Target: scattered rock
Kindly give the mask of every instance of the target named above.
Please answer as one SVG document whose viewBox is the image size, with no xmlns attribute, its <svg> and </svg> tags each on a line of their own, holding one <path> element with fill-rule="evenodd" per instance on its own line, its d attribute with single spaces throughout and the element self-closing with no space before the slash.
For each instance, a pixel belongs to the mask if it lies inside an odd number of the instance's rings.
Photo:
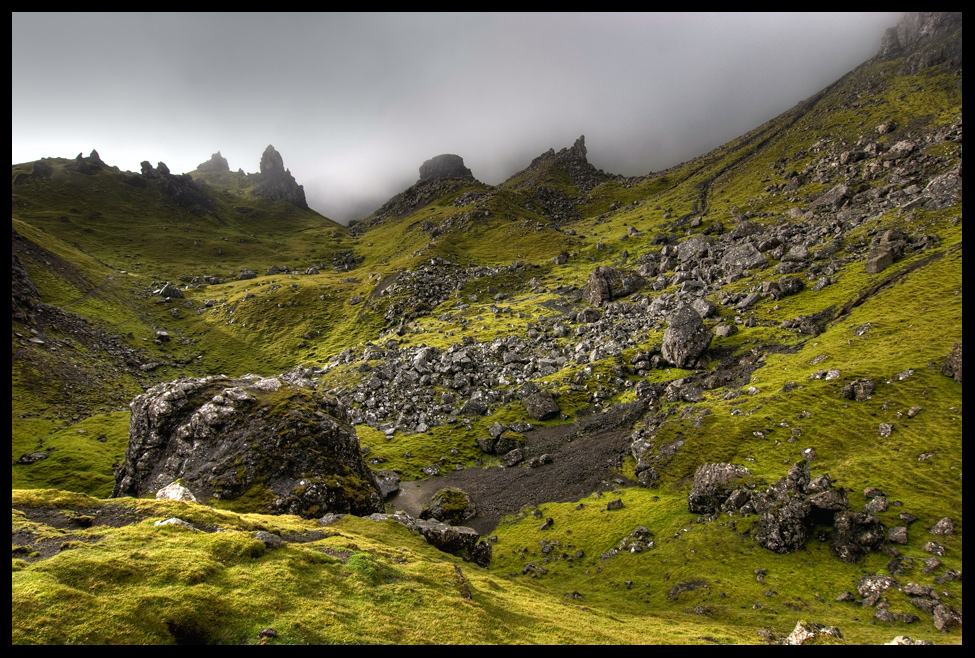
<svg viewBox="0 0 975 658">
<path fill-rule="evenodd" d="M 946 376 L 955 379 L 958 383 L 962 383 L 962 343 L 955 343 L 952 348 L 947 357 L 944 365 L 941 372 Z"/>
<path fill-rule="evenodd" d="M 782 644 L 787 645 L 800 645 L 810 642 L 814 642 L 821 639 L 843 639 L 843 635 L 837 627 L 808 622 L 804 620 L 800 620 L 796 625 L 792 632 L 783 640 Z"/>
</svg>

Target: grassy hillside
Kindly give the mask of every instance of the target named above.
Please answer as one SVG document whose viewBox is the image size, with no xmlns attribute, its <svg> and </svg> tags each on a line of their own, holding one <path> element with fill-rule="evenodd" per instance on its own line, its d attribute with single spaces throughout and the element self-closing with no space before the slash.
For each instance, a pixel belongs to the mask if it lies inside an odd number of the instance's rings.
<svg viewBox="0 0 975 658">
<path fill-rule="evenodd" d="M 962 337 L 961 76 L 936 65 L 907 76 L 897 59 L 871 61 L 774 120 L 692 161 L 636 179 L 595 172 L 585 161 L 584 143 L 544 155 L 500 186 L 458 180 L 406 196 L 349 229 L 288 203 L 260 198 L 245 175 L 192 172 L 206 183 L 207 203 L 181 207 L 157 182 L 107 166 L 82 174 L 73 160 L 53 158 L 12 167 L 15 292 L 12 343 L 12 641 L 17 644 L 306 643 L 742 644 L 781 641 L 801 620 L 839 628 L 843 636 L 818 642 L 879 645 L 901 634 L 941 644 L 962 644 L 961 625 L 939 631 L 907 583 L 934 588 L 940 602 L 962 611 L 962 383 L 942 372 L 947 356 Z M 602 412 L 642 400 L 647 410 L 627 432 L 653 440 L 654 487 L 635 486 L 637 461 L 627 448 L 615 456 L 612 475 L 590 494 L 527 504 L 488 532 L 494 553 L 489 568 L 437 550 L 399 523 L 346 516 L 334 523 L 264 513 L 257 498 L 191 503 L 109 497 L 128 443 L 129 401 L 155 383 L 212 373 L 276 375 L 300 365 L 318 368 L 317 391 L 346 400 L 369 463 L 421 486 L 432 463 L 456 473 L 512 470 L 477 445 L 495 423 L 514 424 L 527 418 L 518 389 L 526 381 L 552 393 L 561 413 L 534 427 L 599 429 Z M 780 555 L 756 543 L 757 514 L 721 513 L 710 519 L 687 511 L 692 479 L 701 463 L 726 462 L 747 466 L 757 487 L 769 487 L 805 458 L 813 477 L 827 473 L 857 511 L 870 501 L 868 489 L 882 490 L 891 505 L 875 515 L 887 527 L 908 526 L 907 539 L 847 564 L 833 555 L 821 525 L 800 550 Z M 488 387 L 499 397 L 484 415 L 459 415 L 463 391 L 445 375 L 397 397 L 393 378 L 422 347 L 450 356 L 463 349 L 501 361 L 502 345 L 519 345 L 525 356 Z M 654 360 L 669 324 L 656 308 L 688 297 L 699 280 L 714 308 L 705 325 L 731 328 L 713 339 L 706 358 L 687 370 Z M 642 287 L 583 320 L 582 292 L 595 267 L 652 267 Z M 708 279 L 713 262 L 681 260 L 691 244 L 728 248 L 743 230 L 756 234 L 766 265 Z M 856 603 L 860 579 L 880 574 L 898 579 L 880 608 Z M 867 261 L 889 241 L 899 241 L 898 257 L 877 272 Z M 613 551 L 641 525 L 650 532 L 651 548 Z M 866 400 L 849 399 L 843 387 L 868 378 L 875 386 Z M 794 294 L 772 294 L 789 275 L 803 283 Z M 955 534 L 934 536 L 928 529 L 950 516 Z M 18 262 L 36 289 L 36 298 L 16 282 Z M 814 332 L 795 327 L 808 316 L 823 317 Z M 260 530 L 285 540 L 281 547 L 267 547 Z M 422 411 L 430 423 L 423 431 L 408 419 Z M 171 281 L 183 297 L 155 294 Z M 175 516 L 191 526 L 154 524 Z M 691 382 L 699 390 L 670 395 Z M 940 193 L 937 180 L 959 186 Z"/>
</svg>

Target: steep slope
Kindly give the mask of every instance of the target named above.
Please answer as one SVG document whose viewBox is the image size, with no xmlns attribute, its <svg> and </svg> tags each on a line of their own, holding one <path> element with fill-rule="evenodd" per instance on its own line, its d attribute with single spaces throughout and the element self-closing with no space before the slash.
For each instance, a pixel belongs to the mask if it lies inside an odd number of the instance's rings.
<svg viewBox="0 0 975 658">
<path fill-rule="evenodd" d="M 98 156 L 14 167 L 14 323 L 14 460 L 27 451 L 49 455 L 15 467 L 14 513 L 13 638 L 20 642 L 337 642 L 781 643 L 796 626 L 840 631 L 816 636 L 819 643 L 877 644 L 904 635 L 937 643 L 962 643 L 962 158 L 960 14 L 911 14 L 887 35 L 878 56 L 777 118 L 695 160 L 636 179 L 605 174 L 587 164 L 585 142 L 544 154 L 500 186 L 482 185 L 451 158 L 421 166 L 421 180 L 346 234 L 287 203 L 253 198 L 254 182 L 215 158 L 193 175 L 209 181 L 191 219 L 152 179 L 139 199 L 122 194 Z M 16 363 L 51 363 L 87 342 L 62 339 L 67 312 L 103 326 L 114 317 L 137 333 L 164 327 L 191 343 L 179 348 L 146 340 L 146 353 L 97 348 L 102 362 L 165 360 L 167 372 L 118 369 L 119 396 L 152 382 L 231 369 L 281 376 L 299 395 L 343 409 L 381 488 L 394 493 L 386 516 L 307 519 L 267 514 L 268 500 L 176 502 L 104 498 L 128 440 L 126 412 L 107 408 L 108 394 L 85 382 L 86 401 L 65 424 L 28 416 L 35 402 L 65 413 L 67 393 L 33 384 Z M 183 299 L 148 305 L 119 283 L 117 244 L 87 211 L 105 188 L 113 214 L 158 215 L 181 232 L 198 221 L 200 240 L 244 234 L 253 219 L 229 206 L 236 196 L 275 225 L 276 240 L 228 256 L 233 266 L 304 262 L 274 249 L 308 244 L 307 254 L 346 254 L 316 274 L 256 270 L 254 278 L 182 289 Z M 448 487 L 470 494 L 465 523 L 490 540 L 490 566 L 432 548 L 417 521 L 436 491 Z M 145 290 L 175 268 L 160 245 L 128 277 Z M 156 527 L 150 522 L 173 516 L 189 523 Z"/>
</svg>

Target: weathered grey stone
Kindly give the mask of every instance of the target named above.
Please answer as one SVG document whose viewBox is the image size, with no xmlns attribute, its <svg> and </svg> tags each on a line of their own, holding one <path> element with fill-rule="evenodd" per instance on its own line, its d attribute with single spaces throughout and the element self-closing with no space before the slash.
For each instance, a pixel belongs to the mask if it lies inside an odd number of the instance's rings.
<svg viewBox="0 0 975 658">
<path fill-rule="evenodd" d="M 889 587 L 899 587 L 897 580 L 889 576 L 881 574 L 861 577 L 857 585 L 857 591 L 863 599 L 863 605 L 868 606 L 876 605 Z"/>
<path fill-rule="evenodd" d="M 593 270 L 582 292 L 583 299 L 594 306 L 601 306 L 614 299 L 631 294 L 644 285 L 645 279 L 637 273 L 605 266 L 599 266 Z"/>
<path fill-rule="evenodd" d="M 523 398 L 522 401 L 525 407 L 528 417 L 534 420 L 546 420 L 560 414 L 561 410 L 558 404 L 550 392 L 546 391 L 538 391 Z"/>
<path fill-rule="evenodd" d="M 962 343 L 955 343 L 952 348 L 942 368 L 942 373 L 946 376 L 953 378 L 959 383 L 963 383 L 962 378 Z"/>
<path fill-rule="evenodd" d="M 262 530 L 255 533 L 254 538 L 264 543 L 267 550 L 273 550 L 281 547 L 285 545 L 284 540 L 278 535 Z"/>
<path fill-rule="evenodd" d="M 693 367 L 709 347 L 713 334 L 704 324 L 700 316 L 691 305 L 682 305 L 668 318 L 668 327 L 664 334 L 661 349 L 661 356 L 668 362 L 678 367 L 685 368 Z"/>
<path fill-rule="evenodd" d="M 883 544 L 885 537 L 884 527 L 876 518 L 865 513 L 848 510 L 836 513 L 834 520 L 834 528 L 831 538 L 831 547 L 835 555 L 845 562 L 854 563 L 869 551 L 879 549 Z"/>
<path fill-rule="evenodd" d="M 192 492 L 178 482 L 174 482 L 156 491 L 156 500 L 171 500 L 193 502 L 197 502 L 196 498 Z"/>
<path fill-rule="evenodd" d="M 952 519 L 949 517 L 944 517 L 928 530 L 931 534 L 939 536 L 955 535 L 954 525 Z"/>
<path fill-rule="evenodd" d="M 761 512 L 756 532 L 756 541 L 766 549 L 780 553 L 791 553 L 803 547 L 808 533 L 807 519 L 812 508 L 808 500 L 802 493 L 809 480 L 808 463 L 804 461 L 798 463 L 790 470 L 789 474 L 779 486 L 784 485 L 785 489 L 770 488 L 769 493 L 774 495 L 774 502 Z"/>
<path fill-rule="evenodd" d="M 721 259 L 721 267 L 727 275 L 739 274 L 746 270 L 766 267 L 768 264 L 768 260 L 755 246 L 747 242 L 730 248 Z"/>
<path fill-rule="evenodd" d="M 907 544 L 908 540 L 908 528 L 905 526 L 898 526 L 889 529 L 887 535 L 888 542 L 902 544 Z"/>
<path fill-rule="evenodd" d="M 289 388 L 283 398 L 279 389 L 273 402 L 266 397 L 272 393 L 253 386 L 265 378 L 255 377 L 232 379 L 221 375 L 159 384 L 132 400 L 129 444 L 123 466 L 117 470 L 113 496 L 141 496 L 179 479 L 203 501 L 213 498 L 234 499 L 260 489 L 276 495 L 268 510 L 317 518 L 326 512 L 348 512 L 361 515 L 382 510 L 382 498 L 372 473 L 361 458 L 358 440 L 340 404 L 305 389 Z"/>
<path fill-rule="evenodd" d="M 799 620 L 792 632 L 782 641 L 783 645 L 801 645 L 809 641 L 815 640 L 819 636 L 825 635 L 830 637 L 842 639 L 843 635 L 837 627 L 831 626 L 827 627 L 821 624 L 808 622 L 804 620 Z"/>
<path fill-rule="evenodd" d="M 163 287 L 152 291 L 152 295 L 173 298 L 184 298 L 184 295 L 180 289 L 168 281 Z"/>
<path fill-rule="evenodd" d="M 727 463 L 708 463 L 699 467 L 695 473 L 691 491 L 688 496 L 688 509 L 691 513 L 702 514 L 712 514 L 718 511 L 721 505 L 744 478 L 751 474 L 747 468 Z"/>
<path fill-rule="evenodd" d="M 826 208 L 839 209 L 849 200 L 851 193 L 849 187 L 844 184 L 838 184 L 812 202 L 811 206 L 814 208 Z"/>
</svg>

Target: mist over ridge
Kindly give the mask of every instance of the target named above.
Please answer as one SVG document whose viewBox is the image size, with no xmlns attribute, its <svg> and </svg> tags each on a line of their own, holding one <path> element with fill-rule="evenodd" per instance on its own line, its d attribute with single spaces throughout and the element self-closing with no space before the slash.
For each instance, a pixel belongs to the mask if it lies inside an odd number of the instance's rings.
<svg viewBox="0 0 975 658">
<path fill-rule="evenodd" d="M 173 172 L 187 172 L 219 149 L 235 170 L 256 171 L 264 146 L 274 143 L 316 210 L 343 223 L 374 210 L 386 199 L 416 181 L 419 164 L 440 153 L 459 153 L 478 180 L 497 185 L 547 149 L 568 147 L 581 133 L 587 135 L 592 165 L 618 175 L 641 175 L 672 166 L 709 150 L 781 113 L 875 54 L 885 29 L 897 23 L 898 13 L 820 14 L 247 14 L 45 14 L 13 14 L 12 110 L 14 163 L 98 149 L 105 161 L 136 172 L 142 160 L 165 161 Z M 79 75 L 78 67 L 87 59 L 113 62 L 97 75 Z M 78 33 L 85 33 L 85 60 L 72 55 Z M 45 49 L 29 47 L 41 38 Z"/>
</svg>

